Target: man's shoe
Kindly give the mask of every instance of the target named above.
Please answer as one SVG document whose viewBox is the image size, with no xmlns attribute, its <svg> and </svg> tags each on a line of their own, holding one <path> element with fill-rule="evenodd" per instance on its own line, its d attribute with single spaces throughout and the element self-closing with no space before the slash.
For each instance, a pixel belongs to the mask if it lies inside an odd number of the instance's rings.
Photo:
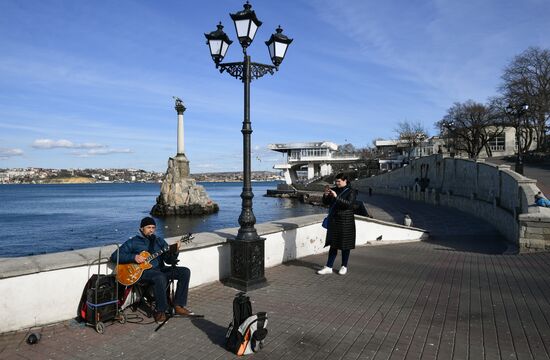
<svg viewBox="0 0 550 360">
<path fill-rule="evenodd" d="M 347 267 L 343 266 L 342 266 L 339 271 L 339 273 L 338 271 L 339 275 L 345 275 L 347 272 Z"/>
<path fill-rule="evenodd" d="M 182 316 L 191 316 L 195 315 L 194 312 L 191 311 L 182 306 L 176 305 L 174 309 L 176 314 Z"/>
<path fill-rule="evenodd" d="M 153 316 L 155 321 L 155 322 L 160 323 L 164 323 L 162 322 L 166 321 L 166 316 L 165 312 L 155 312 Z"/>
<path fill-rule="evenodd" d="M 333 269 L 327 266 L 326 266 L 321 269 L 317 271 L 317 274 L 322 275 L 328 274 L 332 274 L 333 270 Z"/>
</svg>

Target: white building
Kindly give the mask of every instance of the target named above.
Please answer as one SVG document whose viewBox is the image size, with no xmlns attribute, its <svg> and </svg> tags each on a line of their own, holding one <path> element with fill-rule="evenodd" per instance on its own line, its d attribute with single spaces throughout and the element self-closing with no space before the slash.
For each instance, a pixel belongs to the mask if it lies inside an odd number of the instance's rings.
<svg viewBox="0 0 550 360">
<path fill-rule="evenodd" d="M 379 162 L 381 170 L 390 170 L 402 166 L 407 158 L 407 154 L 408 142 L 404 140 L 375 140 L 375 146 L 379 154 Z M 516 133 L 514 127 L 507 127 L 502 134 L 490 141 L 487 145 L 490 150 L 492 157 L 507 156 L 513 155 L 517 153 Z M 446 145 L 444 139 L 435 136 L 427 139 L 413 149 L 410 156 L 412 158 L 427 156 L 437 153 L 449 154 L 449 149 Z M 484 148 L 479 154 L 479 158 L 485 158 L 490 155 Z M 536 148 L 536 143 L 534 140 L 530 148 L 532 150 Z M 455 155 L 462 156 L 467 156 L 459 152 Z"/>
<path fill-rule="evenodd" d="M 286 155 L 286 164 L 276 164 L 273 168 L 283 171 L 286 183 L 289 185 L 298 181 L 297 171 L 303 167 L 307 167 L 307 179 L 309 180 L 318 177 L 332 174 L 332 165 L 338 163 L 347 163 L 357 161 L 360 157 L 353 155 L 342 155 L 337 153 L 338 145 L 332 142 L 325 141 L 321 142 L 306 142 L 282 144 L 269 144 L 268 149 L 275 151 L 280 152 Z"/>
</svg>

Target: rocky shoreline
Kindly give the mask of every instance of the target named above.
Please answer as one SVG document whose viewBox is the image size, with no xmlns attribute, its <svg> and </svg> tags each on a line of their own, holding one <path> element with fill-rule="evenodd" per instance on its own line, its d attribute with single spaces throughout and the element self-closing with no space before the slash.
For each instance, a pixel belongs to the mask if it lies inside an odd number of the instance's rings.
<svg viewBox="0 0 550 360">
<path fill-rule="evenodd" d="M 322 202 L 323 192 L 317 191 L 293 190 L 268 190 L 265 196 L 270 197 L 288 198 L 292 198 L 297 199 L 303 203 L 308 204 L 315 206 L 325 206 Z"/>
</svg>

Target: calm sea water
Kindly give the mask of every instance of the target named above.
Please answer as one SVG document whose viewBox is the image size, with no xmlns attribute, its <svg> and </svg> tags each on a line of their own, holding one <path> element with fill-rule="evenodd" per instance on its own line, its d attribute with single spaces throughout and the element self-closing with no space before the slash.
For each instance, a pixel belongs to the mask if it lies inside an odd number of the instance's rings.
<svg viewBox="0 0 550 360">
<path fill-rule="evenodd" d="M 160 192 L 160 184 L 68 184 L 66 185 L 0 185 L 0 257 L 11 257 L 56 252 L 122 242 L 137 233 L 140 219 L 148 214 Z M 157 234 L 164 237 L 176 236 L 188 232 L 205 232 L 230 227 L 238 227 L 238 219 L 241 209 L 241 199 L 242 183 L 202 183 L 209 195 L 220 207 L 219 213 L 202 217 L 157 219 Z M 303 204 L 295 200 L 265 197 L 266 190 L 276 188 L 276 182 L 255 182 L 252 187 L 255 194 L 253 208 L 258 223 L 289 217 L 325 212 L 323 208 Z"/>
</svg>

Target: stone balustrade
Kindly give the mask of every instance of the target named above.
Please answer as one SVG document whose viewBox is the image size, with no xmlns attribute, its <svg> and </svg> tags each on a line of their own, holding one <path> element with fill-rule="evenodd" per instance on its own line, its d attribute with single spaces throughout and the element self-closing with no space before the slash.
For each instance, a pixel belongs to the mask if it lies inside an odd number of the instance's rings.
<svg viewBox="0 0 550 360">
<path fill-rule="evenodd" d="M 376 193 L 390 194 L 437 205 L 452 207 L 484 219 L 496 227 L 506 239 L 523 252 L 530 251 L 550 250 L 550 208 L 542 208 L 534 205 L 534 196 L 539 190 L 536 185 L 536 180 L 527 178 L 511 170 L 509 165 L 497 165 L 478 160 L 446 157 L 438 154 L 413 160 L 409 165 L 381 175 L 354 182 L 354 186 L 367 194 L 369 186 Z"/>
</svg>

